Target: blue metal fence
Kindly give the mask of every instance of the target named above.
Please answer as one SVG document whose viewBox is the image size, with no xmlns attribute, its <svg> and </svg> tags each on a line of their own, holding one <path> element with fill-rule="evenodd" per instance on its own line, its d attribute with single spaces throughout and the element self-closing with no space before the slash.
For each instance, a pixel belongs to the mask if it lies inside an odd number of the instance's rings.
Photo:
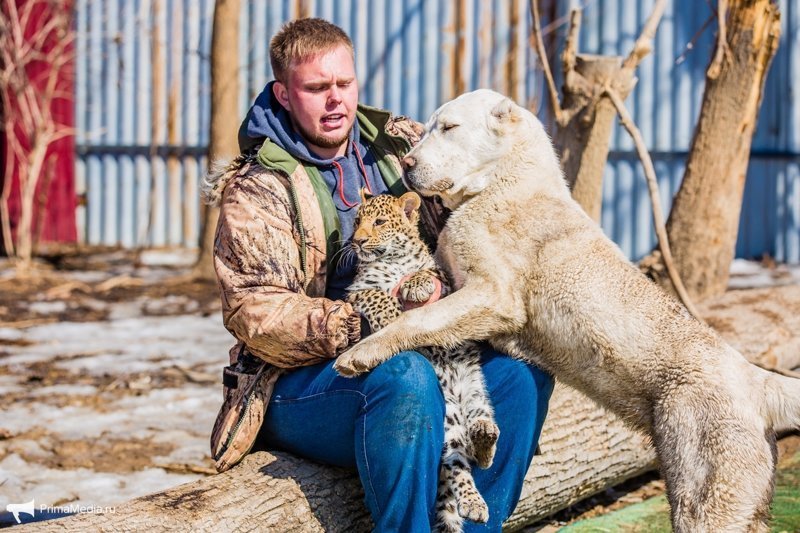
<svg viewBox="0 0 800 533">
<path fill-rule="evenodd" d="M 128 246 L 196 245 L 199 231 L 198 182 L 204 170 L 209 118 L 209 53 L 214 0 L 77 0 L 78 20 L 76 103 L 78 136 L 77 186 L 87 199 L 77 216 L 85 242 Z M 530 17 L 527 0 L 347 0 L 287 1 L 242 0 L 241 32 L 238 46 L 241 63 L 241 114 L 271 76 L 267 42 L 285 21 L 301 16 L 322 16 L 342 26 L 354 39 L 362 101 L 423 120 L 443 102 L 464 91 L 487 86 L 507 94 L 546 117 L 542 82 L 530 43 Z M 782 17 L 782 42 L 769 74 L 746 185 L 737 254 L 748 258 L 768 254 L 781 261 L 800 263 L 800 95 L 793 86 L 800 80 L 800 10 L 794 0 L 779 0 Z M 654 52 L 638 68 L 639 83 L 626 102 L 653 153 L 666 211 L 680 182 L 700 104 L 716 26 L 708 2 L 673 0 L 668 7 L 657 33 Z M 628 136 L 617 126 L 605 178 L 602 223 L 606 232 L 634 259 L 648 253 L 655 241 L 644 177 Z M 569 7 L 584 6 L 580 52 L 627 55 L 652 7 L 653 0 L 590 0 L 566 2 L 553 0 L 542 7 L 548 45 L 554 49 L 562 43 Z"/>
</svg>

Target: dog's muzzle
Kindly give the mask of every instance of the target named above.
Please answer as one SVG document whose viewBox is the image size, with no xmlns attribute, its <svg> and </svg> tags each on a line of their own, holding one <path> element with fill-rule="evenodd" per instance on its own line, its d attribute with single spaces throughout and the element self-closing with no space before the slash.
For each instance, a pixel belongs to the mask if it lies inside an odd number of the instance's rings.
<svg viewBox="0 0 800 533">
<path fill-rule="evenodd" d="M 412 189 L 425 196 L 427 196 L 449 190 L 454 185 L 454 181 L 449 178 L 444 178 L 434 181 L 430 181 L 429 177 L 430 173 L 426 171 L 426 167 L 414 166 L 405 173 L 404 181 L 408 188 Z"/>
</svg>

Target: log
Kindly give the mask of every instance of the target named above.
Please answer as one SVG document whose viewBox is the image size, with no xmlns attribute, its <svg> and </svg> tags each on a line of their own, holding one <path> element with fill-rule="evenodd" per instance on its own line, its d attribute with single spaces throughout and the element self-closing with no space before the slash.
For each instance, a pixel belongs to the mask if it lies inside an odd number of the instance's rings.
<svg viewBox="0 0 800 533">
<path fill-rule="evenodd" d="M 227 472 L 136 499 L 116 507 L 114 513 L 78 515 L 19 527 L 19 531 L 65 532 L 146 530 L 239 531 L 313 532 L 370 531 L 372 523 L 363 501 L 363 491 L 354 471 L 315 464 L 284 453 L 260 451 L 248 455 L 241 464 Z M 535 457 L 527 475 L 519 504 L 503 530 L 516 531 L 598 492 L 655 468 L 655 456 L 645 437 L 630 431 L 615 417 L 575 390 L 558 383 L 555 389 L 540 443 L 542 453 Z M 718 327 L 723 337 L 750 359 L 764 364 L 792 368 L 800 364 L 800 284 L 763 289 L 732 291 L 701 304 L 701 313 L 708 323 Z"/>
<path fill-rule="evenodd" d="M 21 526 L 20 531 L 78 532 L 91 531 L 211 531 L 348 532 L 371 531 L 372 522 L 363 502 L 363 491 L 358 478 L 352 470 L 325 466 L 302 460 L 287 453 L 259 451 L 249 455 L 230 471 L 139 498 L 117 506 L 114 513 L 77 515 L 61 519 Z M 654 455 L 645 444 L 644 437 L 633 434 L 611 415 L 574 390 L 558 384 L 551 402 L 551 411 L 554 415 L 547 420 L 540 443 L 542 454 L 535 457 L 526 479 L 521 500 L 516 511 L 507 524 L 508 530 L 515 530 L 606 488 L 654 468 Z"/>
<path fill-rule="evenodd" d="M 722 295 L 704 300 L 699 305 L 701 314 L 708 324 L 719 332 L 728 343 L 742 353 L 748 360 L 769 368 L 792 369 L 800 367 L 800 285 L 786 285 L 778 287 L 728 291 Z"/>
</svg>

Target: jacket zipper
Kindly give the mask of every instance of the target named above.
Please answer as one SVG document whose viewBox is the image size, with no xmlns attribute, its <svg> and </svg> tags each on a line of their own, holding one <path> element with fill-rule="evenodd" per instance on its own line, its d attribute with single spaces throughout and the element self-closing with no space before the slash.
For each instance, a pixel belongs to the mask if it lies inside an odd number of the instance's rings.
<svg viewBox="0 0 800 533">
<path fill-rule="evenodd" d="M 219 459 L 228 449 L 230 446 L 248 414 L 251 404 L 252 398 L 255 393 L 257 385 L 257 382 L 260 378 L 264 368 L 260 371 L 252 388 L 245 399 L 245 403 L 244 408 L 237 422 L 229 434 L 224 445 L 215 457 L 215 461 Z"/>
<path fill-rule="evenodd" d="M 300 253 L 301 267 L 304 277 L 304 285 L 308 280 L 307 264 L 306 255 L 306 239 L 300 206 L 294 182 L 291 175 L 287 174 L 288 179 L 291 199 L 296 212 L 298 229 L 300 236 Z"/>
</svg>

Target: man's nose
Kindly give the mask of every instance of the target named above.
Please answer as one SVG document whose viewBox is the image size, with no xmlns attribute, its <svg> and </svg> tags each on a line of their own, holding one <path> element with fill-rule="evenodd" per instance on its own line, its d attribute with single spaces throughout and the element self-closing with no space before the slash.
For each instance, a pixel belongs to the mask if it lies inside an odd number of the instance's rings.
<svg viewBox="0 0 800 533">
<path fill-rule="evenodd" d="M 416 164 L 417 162 L 415 158 L 411 156 L 407 155 L 406 156 L 402 158 L 402 164 L 405 169 L 408 170 L 412 169 Z"/>
<path fill-rule="evenodd" d="M 341 89 L 337 85 L 333 85 L 330 89 L 328 93 L 328 102 L 338 103 L 342 101 Z"/>
</svg>

